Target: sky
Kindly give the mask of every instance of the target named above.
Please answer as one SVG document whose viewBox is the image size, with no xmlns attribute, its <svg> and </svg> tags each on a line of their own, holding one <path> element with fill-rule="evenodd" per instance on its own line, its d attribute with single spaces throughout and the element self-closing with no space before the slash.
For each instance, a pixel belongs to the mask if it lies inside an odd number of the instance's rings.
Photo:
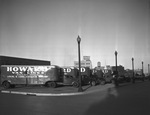
<svg viewBox="0 0 150 115">
<path fill-rule="evenodd" d="M 92 63 L 93 67 L 97 66 L 97 62 L 101 62 L 102 66 L 108 65 L 115 66 L 115 57 L 114 52 L 117 51 L 118 53 L 118 65 L 122 65 L 126 68 L 132 69 L 132 63 L 131 58 L 134 57 L 135 69 L 142 68 L 141 62 L 144 61 L 144 71 L 147 72 L 148 66 L 150 63 L 150 0 L 0 0 L 0 55 L 12 56 L 17 57 L 36 59 L 47 60 L 51 61 L 52 65 L 66 66 L 70 66 L 74 65 L 74 61 L 78 61 L 78 47 L 77 40 L 78 34 L 81 38 L 80 46 L 81 50 L 81 60 L 83 56 L 90 56 Z"/>
</svg>

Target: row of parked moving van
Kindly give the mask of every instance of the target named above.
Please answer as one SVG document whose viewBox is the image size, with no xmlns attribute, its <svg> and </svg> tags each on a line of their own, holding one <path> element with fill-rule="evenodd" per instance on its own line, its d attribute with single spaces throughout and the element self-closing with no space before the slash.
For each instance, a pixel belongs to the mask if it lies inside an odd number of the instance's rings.
<svg viewBox="0 0 150 115">
<path fill-rule="evenodd" d="M 80 86 L 79 85 L 79 69 L 75 67 L 60 67 L 55 65 L 47 66 L 34 66 L 16 65 L 2 65 L 1 68 L 1 74 L 0 81 L 1 85 L 5 88 L 15 87 L 17 85 L 43 85 L 47 87 L 52 87 L 54 88 L 58 86 L 59 85 L 68 85 L 76 87 Z M 81 77 L 82 85 L 90 84 L 90 85 L 94 86 L 98 84 L 102 84 L 103 85 L 107 82 L 113 82 L 114 80 L 114 76 L 113 72 L 109 72 L 109 70 L 104 76 L 104 72 L 101 70 L 89 69 L 91 68 L 85 67 L 81 67 Z M 118 80 L 121 82 L 128 81 L 129 83 L 130 79 L 129 77 L 125 77 L 123 80 L 121 76 Z"/>
</svg>

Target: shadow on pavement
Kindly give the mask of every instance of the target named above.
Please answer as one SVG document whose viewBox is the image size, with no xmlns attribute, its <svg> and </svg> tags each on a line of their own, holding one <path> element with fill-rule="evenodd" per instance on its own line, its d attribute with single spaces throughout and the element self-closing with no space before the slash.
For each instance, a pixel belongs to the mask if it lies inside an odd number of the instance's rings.
<svg viewBox="0 0 150 115">
<path fill-rule="evenodd" d="M 150 90 L 149 92 L 150 87 L 150 83 L 148 82 L 146 83 L 131 84 L 127 86 L 125 85 L 120 86 L 122 87 L 112 88 L 108 88 L 106 92 L 106 96 L 105 99 L 101 100 L 100 98 L 99 102 L 96 102 L 91 105 L 85 113 L 85 115 L 150 115 L 149 106 L 150 108 Z"/>
</svg>

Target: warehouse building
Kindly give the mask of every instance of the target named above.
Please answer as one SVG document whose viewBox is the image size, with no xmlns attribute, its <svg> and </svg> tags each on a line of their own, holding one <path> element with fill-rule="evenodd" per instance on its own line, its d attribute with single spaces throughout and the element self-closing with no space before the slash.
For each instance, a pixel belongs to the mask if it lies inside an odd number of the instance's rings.
<svg viewBox="0 0 150 115">
<path fill-rule="evenodd" d="M 51 62 L 50 61 L 40 60 L 32 59 L 22 58 L 16 57 L 4 56 L 0 56 L 0 66 L 3 65 L 51 65 Z"/>
</svg>

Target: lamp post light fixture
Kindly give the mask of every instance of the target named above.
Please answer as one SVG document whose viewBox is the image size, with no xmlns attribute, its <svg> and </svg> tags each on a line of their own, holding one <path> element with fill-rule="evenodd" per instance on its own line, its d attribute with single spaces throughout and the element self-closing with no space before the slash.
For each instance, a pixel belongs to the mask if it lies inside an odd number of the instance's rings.
<svg viewBox="0 0 150 115">
<path fill-rule="evenodd" d="M 116 68 L 116 73 L 115 77 L 116 75 L 115 82 L 115 86 L 116 86 L 120 85 L 118 83 L 118 74 L 117 61 L 117 57 L 118 53 L 119 52 L 115 51 L 115 56 Z"/>
<path fill-rule="evenodd" d="M 135 83 L 135 79 L 134 72 L 134 58 L 132 58 L 132 70 L 133 72 L 132 83 Z"/>
<path fill-rule="evenodd" d="M 80 55 L 80 47 L 81 37 L 80 39 L 79 34 L 77 38 L 78 48 L 78 56 L 79 70 L 79 83 L 78 92 L 82 92 L 83 91 L 82 86 L 81 72 L 81 68 Z"/>
</svg>

